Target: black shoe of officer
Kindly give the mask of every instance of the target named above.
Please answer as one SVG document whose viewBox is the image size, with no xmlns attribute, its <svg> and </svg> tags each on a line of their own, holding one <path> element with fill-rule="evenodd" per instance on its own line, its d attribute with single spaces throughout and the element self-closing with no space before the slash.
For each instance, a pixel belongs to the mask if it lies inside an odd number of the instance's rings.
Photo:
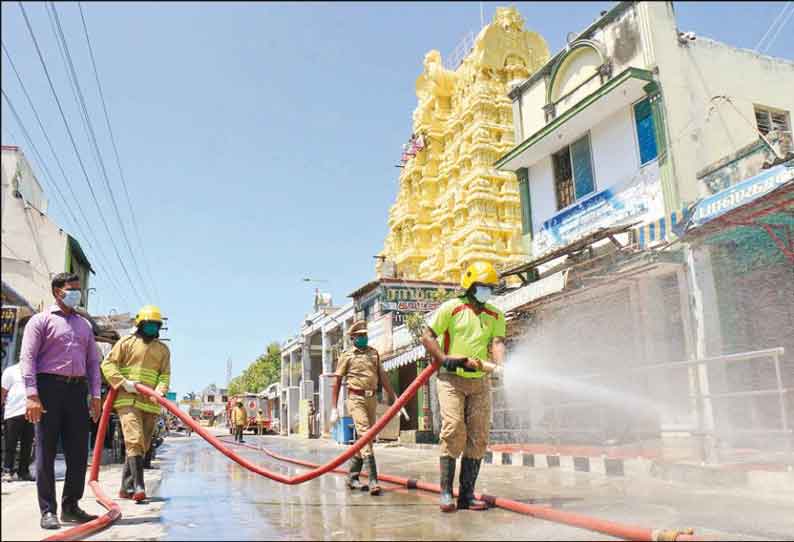
<svg viewBox="0 0 794 542">
<path fill-rule="evenodd" d="M 87 513 L 75 504 L 70 506 L 62 506 L 61 516 L 60 518 L 62 523 L 85 523 L 97 519 L 98 516 Z"/>
<path fill-rule="evenodd" d="M 369 492 L 371 496 L 380 495 L 381 491 L 381 488 L 378 483 L 378 478 L 376 461 L 374 455 L 372 455 L 367 458 L 369 476 L 368 480 Z"/>
<path fill-rule="evenodd" d="M 360 457 L 354 457 L 351 461 L 347 483 L 347 488 L 355 490 L 362 489 L 362 484 L 359 479 L 360 472 L 362 468 L 363 464 L 363 459 Z"/>
<path fill-rule="evenodd" d="M 57 518 L 56 514 L 49 512 L 45 512 L 42 516 L 40 522 L 40 528 L 45 529 L 53 530 L 60 529 L 61 526 Z"/>
<path fill-rule="evenodd" d="M 456 459 L 449 456 L 440 456 L 440 488 L 441 488 L 439 505 L 442 512 L 454 512 L 456 508 L 453 493 L 453 487 L 456 464 Z"/>
<path fill-rule="evenodd" d="M 481 459 L 475 459 L 463 457 L 461 464 L 460 481 L 458 501 L 457 509 L 467 509 L 480 511 L 489 509 L 487 503 L 474 497 L 474 488 L 479 471 Z"/>
</svg>

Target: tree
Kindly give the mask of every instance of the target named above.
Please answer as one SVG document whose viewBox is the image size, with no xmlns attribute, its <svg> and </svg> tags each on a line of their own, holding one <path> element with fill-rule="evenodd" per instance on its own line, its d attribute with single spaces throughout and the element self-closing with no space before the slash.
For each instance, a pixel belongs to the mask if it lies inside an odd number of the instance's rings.
<svg viewBox="0 0 794 542">
<path fill-rule="evenodd" d="M 229 382 L 229 395 L 233 395 L 247 392 L 258 393 L 271 384 L 280 380 L 281 360 L 280 348 L 278 344 L 274 342 L 267 346 L 267 351 L 262 354 L 245 369 L 242 374 L 235 377 Z"/>
</svg>

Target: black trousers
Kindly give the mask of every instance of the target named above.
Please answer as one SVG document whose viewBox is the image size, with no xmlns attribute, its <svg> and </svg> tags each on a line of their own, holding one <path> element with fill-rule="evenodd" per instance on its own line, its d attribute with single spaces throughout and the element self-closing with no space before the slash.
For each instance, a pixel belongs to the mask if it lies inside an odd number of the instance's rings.
<svg viewBox="0 0 794 542">
<path fill-rule="evenodd" d="M 66 473 L 61 502 L 64 509 L 76 505 L 83 496 L 88 454 L 89 414 L 87 400 L 88 392 L 86 383 L 68 383 L 39 373 L 37 380 L 39 397 L 45 411 L 35 429 L 36 447 L 36 478 L 39 506 L 42 514 L 48 512 L 57 513 L 54 466 L 58 440 L 61 439 L 66 465 Z"/>
<path fill-rule="evenodd" d="M 25 475 L 29 475 L 29 467 L 30 463 L 34 430 L 34 426 L 25 419 L 25 415 L 23 414 L 5 420 L 5 454 L 3 467 L 6 472 L 13 473 L 15 470 L 16 448 L 19 441 L 20 445 L 19 467 L 16 471 L 20 476 Z"/>
</svg>

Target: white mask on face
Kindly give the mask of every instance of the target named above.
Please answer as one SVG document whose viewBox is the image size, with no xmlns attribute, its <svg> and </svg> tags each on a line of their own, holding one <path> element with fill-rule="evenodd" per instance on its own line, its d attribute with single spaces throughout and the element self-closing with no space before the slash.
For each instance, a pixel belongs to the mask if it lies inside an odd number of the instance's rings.
<svg viewBox="0 0 794 542">
<path fill-rule="evenodd" d="M 486 286 L 479 286 L 475 286 L 474 297 L 478 302 L 483 304 L 487 302 L 491 297 L 493 293 L 493 288 Z"/>
<path fill-rule="evenodd" d="M 77 306 L 80 302 L 81 298 L 81 290 L 64 290 L 64 295 L 62 299 L 62 303 L 68 307 L 73 308 Z"/>
</svg>

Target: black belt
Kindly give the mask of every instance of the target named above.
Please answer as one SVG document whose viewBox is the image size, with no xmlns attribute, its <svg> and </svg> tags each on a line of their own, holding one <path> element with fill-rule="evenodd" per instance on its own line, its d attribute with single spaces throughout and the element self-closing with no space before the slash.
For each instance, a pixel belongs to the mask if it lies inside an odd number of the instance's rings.
<svg viewBox="0 0 794 542">
<path fill-rule="evenodd" d="M 54 374 L 46 373 L 38 373 L 37 378 L 43 378 L 49 380 L 53 380 L 70 384 L 86 384 L 87 380 L 85 376 L 70 376 Z"/>
</svg>

